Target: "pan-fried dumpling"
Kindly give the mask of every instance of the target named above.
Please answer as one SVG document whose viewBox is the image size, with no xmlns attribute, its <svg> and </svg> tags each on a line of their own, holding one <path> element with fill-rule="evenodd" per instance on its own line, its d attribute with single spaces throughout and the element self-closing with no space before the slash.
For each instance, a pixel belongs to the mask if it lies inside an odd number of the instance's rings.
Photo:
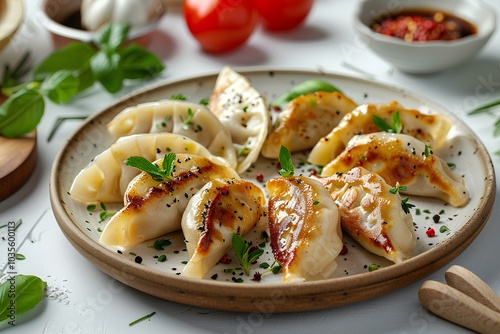
<svg viewBox="0 0 500 334">
<path fill-rule="evenodd" d="M 344 173 L 356 166 L 360 166 L 380 175 L 389 185 L 394 186 L 398 183 L 407 187 L 406 194 L 438 198 L 456 207 L 464 206 L 469 201 L 469 195 L 462 177 L 454 173 L 445 162 L 430 151 L 429 147 L 419 140 L 409 135 L 383 132 L 369 134 L 356 136 L 351 139 L 344 151 L 324 167 L 321 176 L 329 176 L 339 172 Z"/>
<path fill-rule="evenodd" d="M 230 134 L 214 114 L 213 114 L 204 106 L 198 104 L 177 100 L 162 100 L 157 102 L 150 102 L 127 108 L 114 117 L 107 126 L 108 130 L 113 137 L 117 138 L 134 134 L 145 133 L 157 133 L 166 132 L 178 134 L 187 137 L 196 141 L 205 147 L 214 155 L 225 159 L 231 168 L 236 168 L 237 164 L 236 152 L 233 145 Z"/>
<path fill-rule="evenodd" d="M 130 181 L 140 173 L 138 169 L 125 165 L 124 161 L 131 156 L 141 156 L 150 161 L 154 161 L 168 153 L 185 153 L 194 154 L 210 158 L 213 161 L 225 165 L 225 160 L 215 157 L 204 147 L 195 141 L 186 137 L 174 134 L 166 133 L 158 134 L 143 134 L 133 135 L 121 138 L 100 154 L 76 176 L 70 190 L 71 197 L 82 202 L 123 202 L 123 195 Z"/>
<path fill-rule="evenodd" d="M 331 196 L 326 189 L 319 181 L 303 176 L 271 178 L 266 184 L 266 188 L 269 194 L 268 205 L 268 222 L 271 247 L 276 261 L 282 266 L 284 283 L 315 280 L 331 278 L 337 268 L 336 259 L 343 246 L 338 209 Z"/>
<path fill-rule="evenodd" d="M 373 115 L 379 116 L 389 124 L 391 123 L 391 117 L 394 112 L 399 111 L 400 119 L 403 127 L 402 133 L 410 135 L 422 141 L 432 147 L 434 150 L 439 148 L 445 140 L 452 126 L 452 122 L 448 117 L 438 114 L 432 115 L 428 114 L 424 114 L 417 110 L 404 108 L 395 101 L 390 102 L 392 103 L 381 105 L 367 104 L 361 105 L 352 111 L 346 114 L 338 125 L 327 135 L 319 140 L 311 152 L 308 158 L 309 162 L 316 165 L 323 166 L 330 162 L 339 154 L 343 151 L 350 139 L 356 135 L 367 134 L 380 131 L 376 126 L 372 119 Z"/>
<path fill-rule="evenodd" d="M 103 231 L 100 240 L 103 244 L 126 247 L 130 247 L 150 239 L 156 238 L 168 233 L 181 229 L 181 219 L 189 200 L 193 196 L 206 184 L 215 178 L 239 178 L 235 171 L 228 167 L 216 164 L 207 158 L 195 155 L 183 154 L 177 154 L 175 165 L 171 180 L 163 181 L 155 181 L 149 174 L 142 172 L 131 181 L 125 193 L 125 206 L 112 217 Z M 163 158 L 156 161 L 156 164 L 161 165 Z"/>
<path fill-rule="evenodd" d="M 229 131 L 236 149 L 238 158 L 238 165 L 236 169 L 238 173 L 242 173 L 248 169 L 252 163 L 258 159 L 263 144 L 266 138 L 271 125 L 270 118 L 270 114 L 265 100 L 261 94 L 251 85 L 248 79 L 233 70 L 229 67 L 225 67 L 220 73 L 209 101 L 209 108 Z"/>
<path fill-rule="evenodd" d="M 202 278 L 222 257 L 231 247 L 233 234 L 243 235 L 250 231 L 258 222 L 262 214 L 265 203 L 264 193 L 259 187 L 248 181 L 229 179 L 216 179 L 208 183 L 194 196 L 190 200 L 182 218 L 182 229 L 190 259 L 183 271 L 184 275 L 196 278 Z"/>
<path fill-rule="evenodd" d="M 369 251 L 396 263 L 401 262 L 411 257 L 416 244 L 416 240 L 413 230 L 413 220 L 410 213 L 406 213 L 402 206 L 402 199 L 399 193 L 390 193 L 391 188 L 380 176 L 361 167 L 355 167 L 347 173 L 338 173 L 326 178 L 316 178 L 327 188 L 338 207 L 343 230 Z"/>
<path fill-rule="evenodd" d="M 284 111 L 280 113 L 273 130 L 269 135 L 265 142 L 261 152 L 264 157 L 271 158 L 278 158 L 280 147 L 284 146 L 288 148 L 290 152 L 294 152 L 312 148 L 318 141 L 322 137 L 328 134 L 341 120 L 344 115 L 358 106 L 354 102 L 339 92 L 316 92 L 299 96 L 288 103 Z"/>
</svg>

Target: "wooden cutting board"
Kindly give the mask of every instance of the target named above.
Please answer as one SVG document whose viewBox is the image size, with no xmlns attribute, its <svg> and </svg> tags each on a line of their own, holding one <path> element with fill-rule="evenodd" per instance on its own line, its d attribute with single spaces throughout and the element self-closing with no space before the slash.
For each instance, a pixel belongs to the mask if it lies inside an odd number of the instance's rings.
<svg viewBox="0 0 500 334">
<path fill-rule="evenodd" d="M 36 131 L 19 138 L 7 138 L 0 136 L 0 202 L 14 193 L 25 184 L 33 172 L 36 165 L 37 157 L 37 142 Z"/>
</svg>

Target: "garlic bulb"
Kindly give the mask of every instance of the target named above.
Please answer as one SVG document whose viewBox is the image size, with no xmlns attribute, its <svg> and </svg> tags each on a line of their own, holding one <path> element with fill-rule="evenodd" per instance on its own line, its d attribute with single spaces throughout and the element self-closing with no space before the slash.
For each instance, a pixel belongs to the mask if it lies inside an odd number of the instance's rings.
<svg viewBox="0 0 500 334">
<path fill-rule="evenodd" d="M 125 22 L 132 26 L 143 24 L 148 22 L 153 12 L 153 6 L 156 0 L 83 0 L 81 7 L 81 17 L 82 27 L 86 29 L 86 30 L 95 31 L 106 24 L 112 22 Z"/>
</svg>

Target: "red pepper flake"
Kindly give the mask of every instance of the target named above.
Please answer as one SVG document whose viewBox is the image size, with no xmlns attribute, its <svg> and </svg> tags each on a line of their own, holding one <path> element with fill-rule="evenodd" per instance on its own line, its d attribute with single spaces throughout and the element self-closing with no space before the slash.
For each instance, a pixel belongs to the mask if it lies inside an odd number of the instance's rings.
<svg viewBox="0 0 500 334">
<path fill-rule="evenodd" d="M 429 237 L 434 237 L 436 233 L 434 229 L 435 228 L 428 228 L 430 229 L 426 230 L 426 235 Z"/>
<path fill-rule="evenodd" d="M 261 280 L 262 274 L 260 272 L 256 271 L 251 279 L 253 281 L 255 281 L 260 282 Z"/>
<path fill-rule="evenodd" d="M 277 106 L 272 106 L 272 110 L 276 112 L 280 112 L 282 110 L 281 107 Z"/>
<path fill-rule="evenodd" d="M 348 249 L 346 245 L 343 245 L 341 252 L 340 250 L 340 255 L 344 255 L 348 253 Z"/>
<path fill-rule="evenodd" d="M 262 183 L 264 180 L 264 175 L 262 173 L 258 173 L 256 176 L 256 179 L 257 181 Z"/>
<path fill-rule="evenodd" d="M 315 169 L 312 169 L 310 172 L 310 176 L 316 176 L 318 173 L 319 172 Z"/>
<path fill-rule="evenodd" d="M 223 264 L 230 264 L 232 260 L 228 257 L 228 254 L 224 254 L 222 258 L 221 258 L 219 262 Z"/>
</svg>

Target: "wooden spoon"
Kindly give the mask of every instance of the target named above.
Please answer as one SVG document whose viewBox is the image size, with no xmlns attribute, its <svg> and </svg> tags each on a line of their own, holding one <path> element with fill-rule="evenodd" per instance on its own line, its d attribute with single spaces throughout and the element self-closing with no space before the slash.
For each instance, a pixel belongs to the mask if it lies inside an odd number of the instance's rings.
<svg viewBox="0 0 500 334">
<path fill-rule="evenodd" d="M 453 287 L 458 290 L 471 297 L 475 300 L 484 305 L 497 312 L 500 312 L 500 298 L 487 284 L 474 274 L 465 268 L 457 265 L 450 267 L 445 274 L 445 278 L 448 285 Z"/>
<path fill-rule="evenodd" d="M 480 333 L 491 334 L 500 333 L 500 313 L 493 310 L 454 288 L 442 283 L 435 281 L 425 281 L 419 291 L 418 296 L 421 303 L 433 313 L 452 322 L 460 325 Z"/>
</svg>

